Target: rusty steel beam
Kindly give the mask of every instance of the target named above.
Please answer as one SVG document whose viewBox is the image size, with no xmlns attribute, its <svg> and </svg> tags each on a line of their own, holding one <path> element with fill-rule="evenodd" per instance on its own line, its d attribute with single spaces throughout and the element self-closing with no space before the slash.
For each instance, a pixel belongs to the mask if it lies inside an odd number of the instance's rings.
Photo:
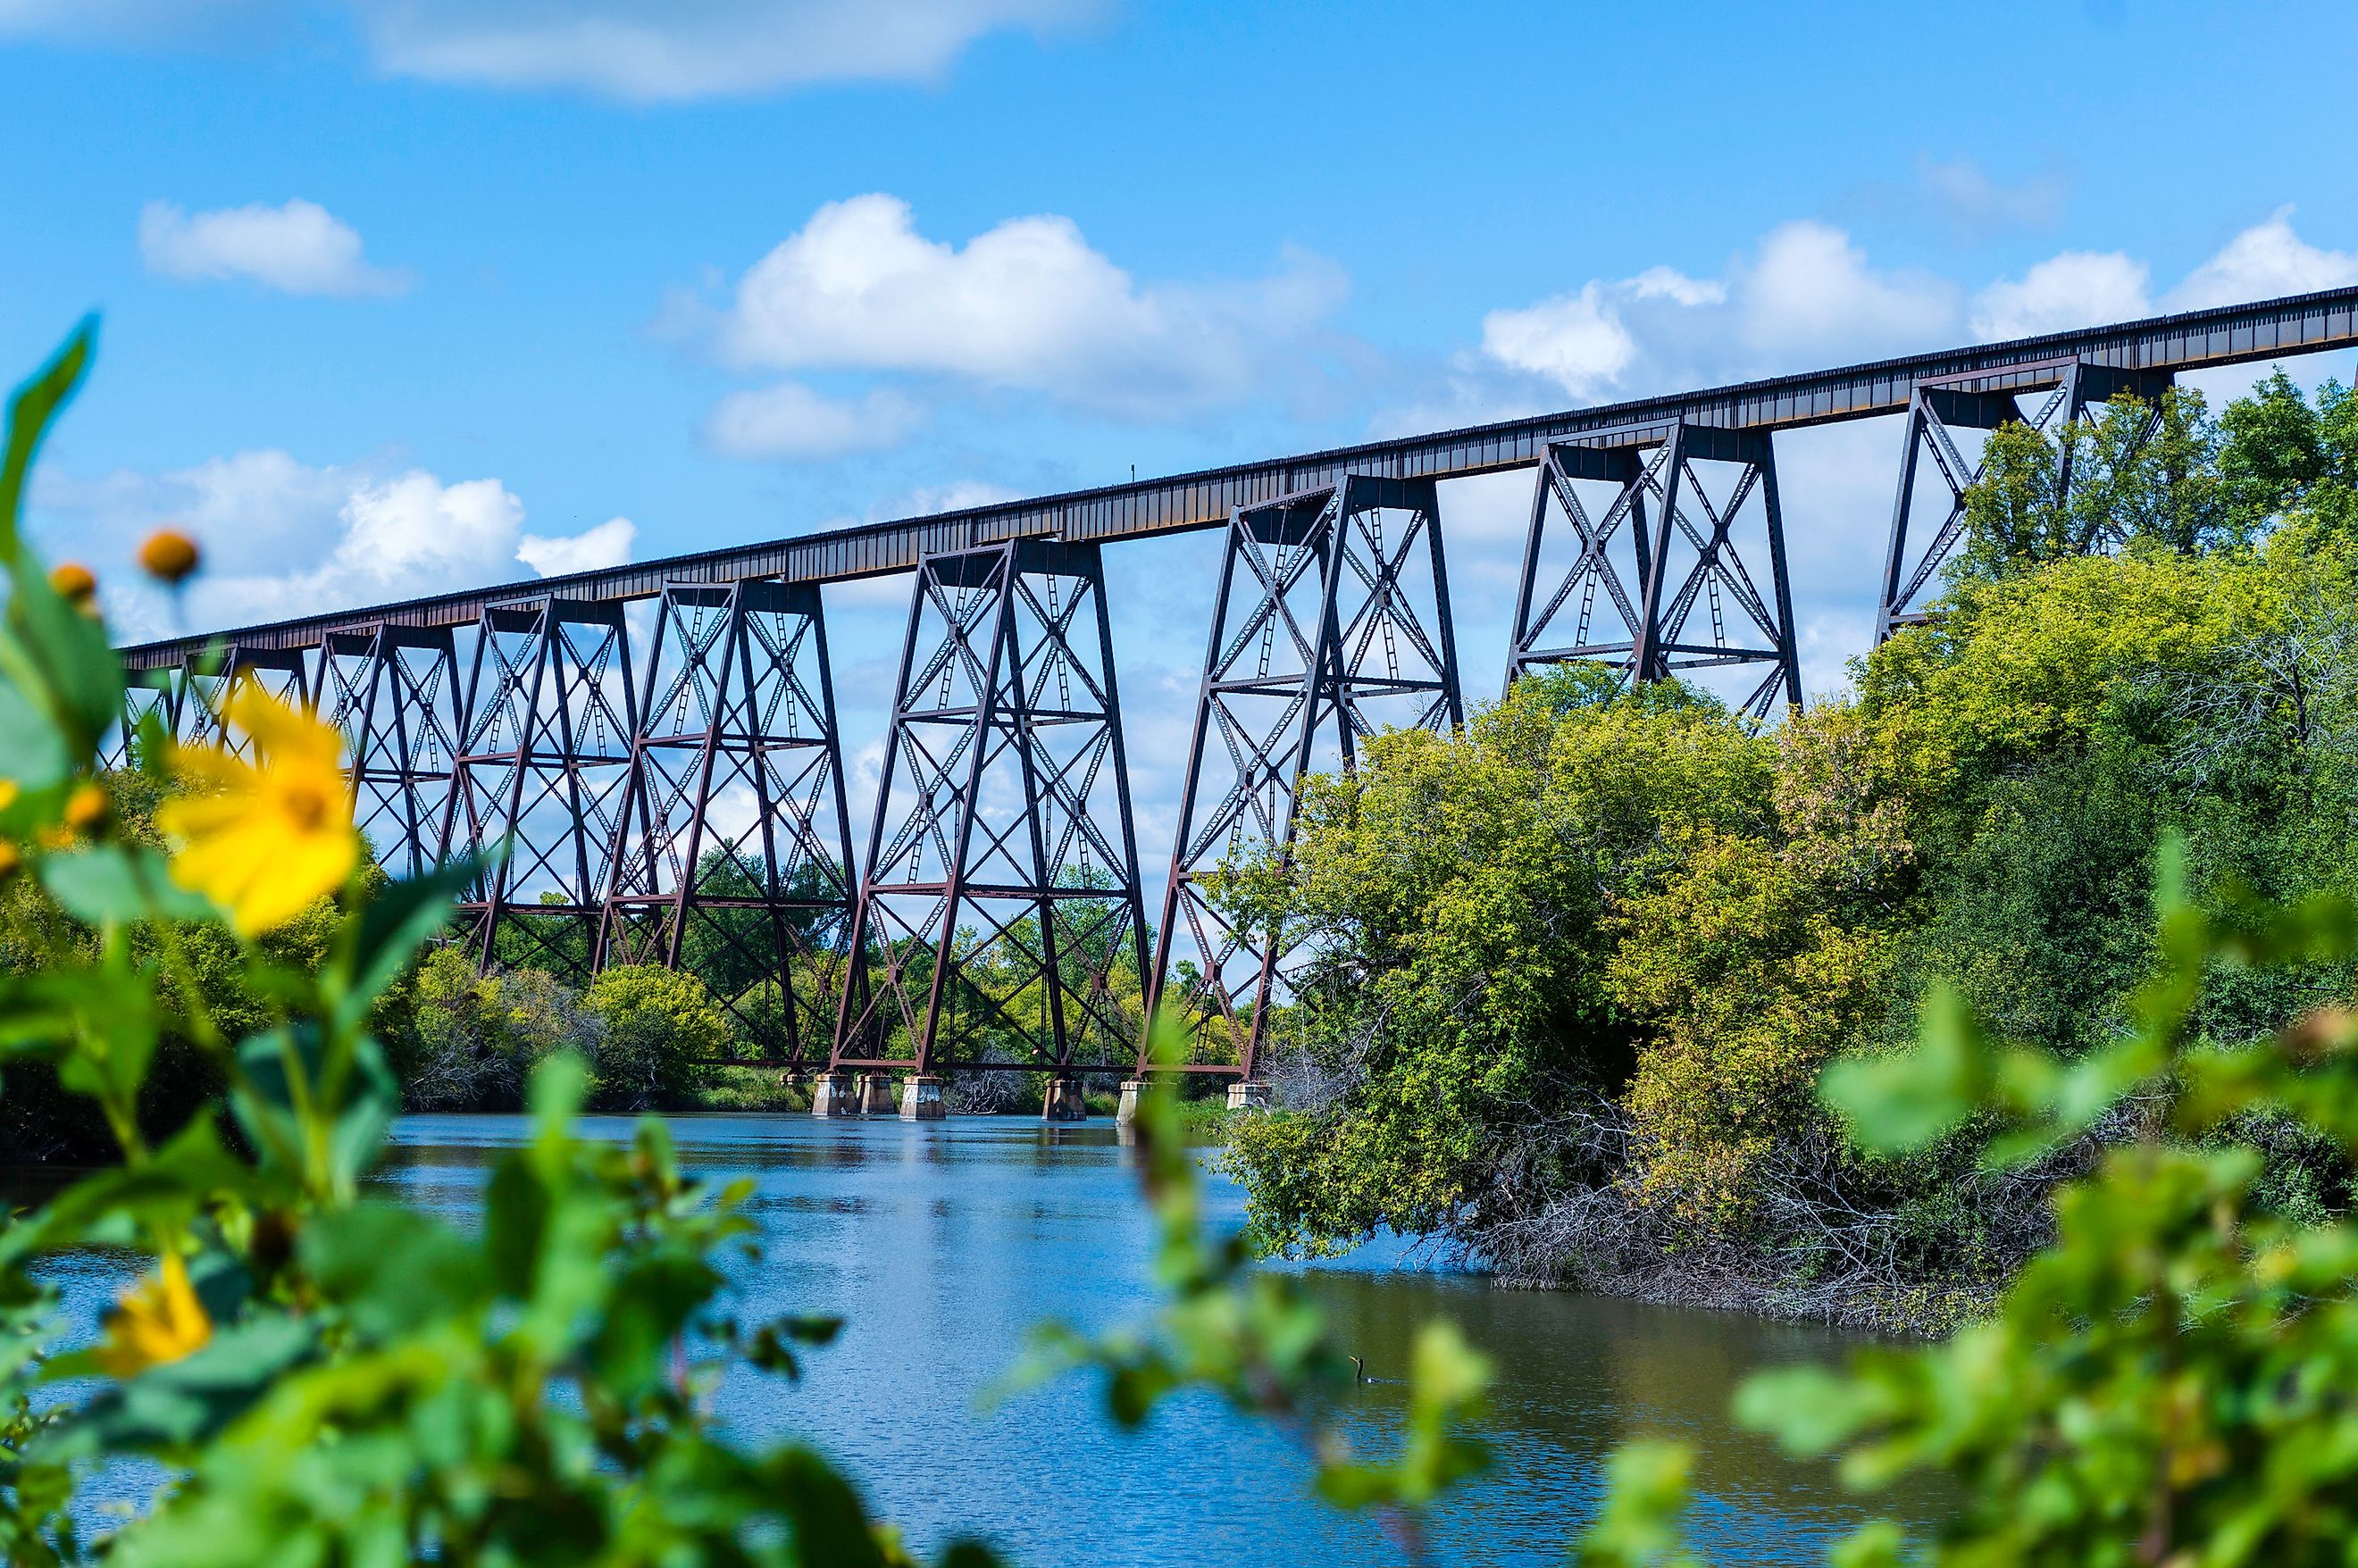
<svg viewBox="0 0 2358 1568">
<path fill-rule="evenodd" d="M 924 557 L 1039 536 L 1097 543 L 1225 526 L 1235 511 L 1339 481 L 1346 474 L 1438 481 L 1537 465 L 1552 445 L 1617 427 L 1679 422 L 1743 430 L 1773 430 L 1907 412 L 1919 384 L 1970 379 L 1985 393 L 2030 392 L 2056 386 L 2066 362 L 2134 371 L 2185 372 L 2358 344 L 2358 287 L 2347 287 L 2082 330 L 1922 354 L 1346 448 L 671 557 L 661 560 L 139 644 L 123 651 L 132 671 L 175 666 L 219 641 L 250 649 L 316 647 L 330 632 L 381 622 L 422 626 L 475 624 L 492 605 L 545 595 L 595 601 L 654 597 L 666 582 L 774 577 L 793 583 L 838 581 L 914 569 Z"/>
</svg>

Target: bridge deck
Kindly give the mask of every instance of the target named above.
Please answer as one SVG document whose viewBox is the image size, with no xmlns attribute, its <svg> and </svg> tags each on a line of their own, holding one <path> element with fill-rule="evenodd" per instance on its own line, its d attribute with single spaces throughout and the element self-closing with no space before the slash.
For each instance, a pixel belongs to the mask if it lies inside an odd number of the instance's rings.
<svg viewBox="0 0 2358 1568">
<path fill-rule="evenodd" d="M 666 580 L 723 580 L 773 577 L 799 582 L 839 581 L 910 569 L 924 553 L 1033 535 L 1108 542 L 1218 526 L 1235 509 L 1334 481 L 1346 472 L 1444 480 L 1533 465 L 1549 445 L 1609 428 L 1684 419 L 1707 425 L 1773 430 L 1903 412 L 1919 381 L 1976 377 L 1987 390 L 2026 390 L 2056 384 L 2056 362 L 2074 358 L 2118 368 L 2181 371 L 2223 366 L 2358 343 L 2358 287 L 2334 290 L 1632 401 L 852 528 L 152 643 L 123 650 L 131 669 L 170 667 L 215 641 L 276 649 L 317 646 L 330 632 L 384 622 L 424 627 L 474 623 L 491 605 L 546 594 L 597 600 L 652 597 Z"/>
</svg>

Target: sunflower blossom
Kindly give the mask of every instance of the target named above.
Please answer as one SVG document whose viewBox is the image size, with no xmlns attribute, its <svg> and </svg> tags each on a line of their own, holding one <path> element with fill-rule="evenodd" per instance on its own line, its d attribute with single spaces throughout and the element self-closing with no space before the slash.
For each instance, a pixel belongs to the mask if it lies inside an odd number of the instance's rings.
<svg viewBox="0 0 2358 1568">
<path fill-rule="evenodd" d="M 223 714 L 226 726 L 248 736 L 254 760 L 248 762 L 217 747 L 177 747 L 173 760 L 191 791 L 167 803 L 157 812 L 158 826 L 181 843 L 171 861 L 172 880 L 224 905 L 240 931 L 250 936 L 284 924 L 350 877 L 360 853 L 348 789 L 341 770 L 341 739 L 335 730 L 283 704 L 251 683 L 239 683 Z"/>
<path fill-rule="evenodd" d="M 127 1379 L 149 1368 L 178 1361 L 205 1346 L 212 1336 L 212 1325 L 192 1287 L 185 1262 L 177 1253 L 165 1253 L 157 1275 L 143 1281 L 122 1297 L 115 1311 L 107 1319 L 104 1342 L 96 1356 L 103 1368 L 117 1379 Z"/>
</svg>

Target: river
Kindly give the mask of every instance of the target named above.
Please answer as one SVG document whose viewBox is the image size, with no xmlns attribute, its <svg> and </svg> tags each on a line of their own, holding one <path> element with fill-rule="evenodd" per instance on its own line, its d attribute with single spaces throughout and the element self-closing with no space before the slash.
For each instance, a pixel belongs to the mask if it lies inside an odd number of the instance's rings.
<svg viewBox="0 0 2358 1568">
<path fill-rule="evenodd" d="M 1136 1318 L 1152 1303 L 1144 1275 L 1150 1232 L 1124 1150 L 1107 1123 L 1053 1128 L 1022 1118 L 957 1118 L 933 1124 L 746 1115 L 674 1118 L 683 1165 L 711 1179 L 751 1178 L 763 1258 L 732 1280 L 745 1318 L 793 1310 L 841 1314 L 848 1326 L 792 1383 L 746 1371 L 722 1388 L 719 1413 L 748 1440 L 793 1434 L 812 1440 L 859 1479 L 874 1508 L 927 1552 L 955 1533 L 981 1535 L 1020 1564 L 1347 1568 L 1393 1560 L 1370 1522 L 1329 1509 L 1310 1496 L 1307 1463 L 1282 1439 L 1202 1397 L 1173 1400 L 1140 1435 L 1119 1435 L 1102 1419 L 1095 1379 L 1079 1376 L 983 1407 L 977 1402 L 1020 1355 L 1030 1325 L 1050 1317 L 1092 1331 Z M 1495 1444 L 1495 1468 L 1437 1509 L 1430 1532 L 1437 1559 L 1451 1563 L 1553 1564 L 1596 1502 L 1603 1456 L 1631 1435 L 1672 1434 L 1697 1446 L 1695 1541 L 1718 1564 L 1819 1563 L 1825 1544 L 1866 1513 L 1822 1465 L 1790 1461 L 1725 1419 L 1731 1391 L 1755 1368 L 1838 1356 L 1856 1339 L 1818 1329 L 1566 1293 L 1500 1291 L 1390 1246 L 1304 1271 L 1371 1375 L 1401 1378 L 1414 1326 L 1434 1314 L 1451 1315 L 1498 1366 L 1486 1433 Z M 383 1183 L 421 1206 L 469 1220 L 493 1158 L 525 1134 L 520 1117 L 416 1115 L 400 1120 Z M 1347 1419 L 1356 1446 L 1380 1453 L 1397 1430 L 1402 1388 L 1377 1383 L 1357 1389 Z M 127 1273 L 123 1260 L 92 1259 L 64 1272 L 70 1314 L 86 1331 Z M 1240 1223 L 1241 1195 L 1213 1174 L 1211 1212 L 1219 1225 Z M 625 1118 L 590 1118 L 588 1136 L 627 1137 Z M 1931 1509 L 1920 1495 L 1893 1510 L 1918 1523 Z"/>
</svg>

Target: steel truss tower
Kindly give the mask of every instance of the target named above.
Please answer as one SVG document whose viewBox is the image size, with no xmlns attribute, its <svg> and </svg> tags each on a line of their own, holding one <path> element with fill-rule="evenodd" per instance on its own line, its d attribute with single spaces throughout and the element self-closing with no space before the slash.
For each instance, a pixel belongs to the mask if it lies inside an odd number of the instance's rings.
<svg viewBox="0 0 2358 1568">
<path fill-rule="evenodd" d="M 1175 980 L 1198 1046 L 1234 1060 L 1191 1061 L 1179 1068 L 1252 1077 L 1272 1005 L 1281 1001 L 1299 936 L 1233 922 L 1208 896 L 1206 881 L 1223 862 L 1264 846 L 1282 854 L 1292 840 L 1300 780 L 1311 771 L 1354 768 L 1361 742 L 1383 728 L 1456 729 L 1464 715 L 1435 487 L 1433 482 L 1355 475 L 1231 514 L 1148 996 L 1151 1018 Z M 1139 1071 L 1152 1069 L 1141 1043 Z"/>
<path fill-rule="evenodd" d="M 2107 401 L 2125 393 L 2151 406 L 2137 444 L 2149 438 L 2159 420 L 2159 400 L 2175 382 L 2171 372 L 2120 369 L 2071 357 L 2011 366 L 2004 373 L 1974 373 L 1926 378 L 1916 383 L 1907 411 L 1904 452 L 1879 601 L 1877 644 L 1900 628 L 1930 618 L 1916 604 L 1963 534 L 1966 491 L 1981 478 L 1981 457 L 1966 460 L 1952 433 L 1960 428 L 1988 432 L 2017 421 L 2060 440 L 2062 449 L 2055 499 L 2060 503 L 2070 495 L 2074 445 L 2071 426 L 2095 419 Z M 1939 482 L 1926 499 L 1942 515 L 1920 553 L 1910 563 L 1909 536 L 1922 457 L 1928 453 Z M 2026 419 L 2017 395 L 2041 389 L 2048 395 Z"/>
<path fill-rule="evenodd" d="M 461 683 L 452 630 L 385 623 L 364 629 L 330 633 L 323 639 L 322 682 L 330 721 L 345 734 L 356 821 L 378 864 L 391 876 L 406 879 L 422 876 L 436 867 L 463 720 Z"/>
<path fill-rule="evenodd" d="M 1141 1023 L 1136 992 L 1145 967 L 1143 914 L 1105 584 L 1097 545 L 1031 540 L 927 556 L 918 568 L 851 946 L 868 989 L 847 988 L 834 1046 L 833 1068 L 907 1066 L 919 1076 L 984 1065 L 1042 1070 L 1065 1078 L 1087 1065 L 1126 1065 Z"/>
<path fill-rule="evenodd" d="M 480 967 L 542 967 L 577 984 L 589 978 L 624 786 L 629 777 L 636 717 L 622 601 L 543 598 L 489 608 L 479 627 L 462 735 L 444 815 L 440 860 L 507 846 L 507 850 L 460 899 L 455 932 Z"/>
<path fill-rule="evenodd" d="M 795 1069 L 827 1057 L 838 1018 L 854 899 L 849 822 L 820 594 L 817 586 L 752 579 L 730 584 L 666 582 L 662 590 L 641 689 L 646 696 L 634 739 L 598 946 L 598 967 L 648 962 L 693 971 L 770 1056 Z"/>
<path fill-rule="evenodd" d="M 1675 420 L 1552 443 L 1539 470 L 1511 633 L 1507 681 L 1547 665 L 1590 661 L 1617 669 L 1625 681 L 1653 681 L 1704 668 L 1765 664 L 1767 670 L 1741 698 L 1740 712 L 1764 720 L 1780 697 L 1790 708 L 1801 703 L 1781 511 L 1770 435 Z M 1765 547 L 1768 570 L 1766 593 L 1739 553 L 1739 539 Z"/>
</svg>

